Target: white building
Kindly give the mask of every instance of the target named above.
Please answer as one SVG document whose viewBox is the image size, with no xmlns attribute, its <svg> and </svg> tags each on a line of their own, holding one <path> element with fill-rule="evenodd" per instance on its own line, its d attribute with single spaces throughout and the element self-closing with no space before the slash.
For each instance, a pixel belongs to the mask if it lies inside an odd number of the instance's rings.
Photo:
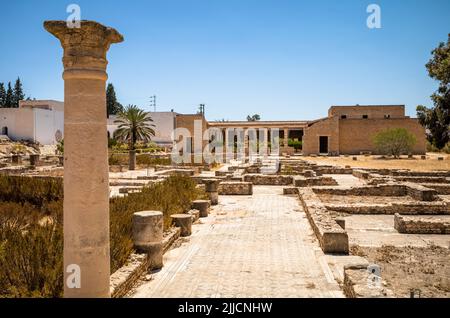
<svg viewBox="0 0 450 318">
<path fill-rule="evenodd" d="M 167 146 L 169 147 L 173 145 L 172 133 L 175 127 L 175 116 L 178 114 L 170 110 L 170 112 L 150 112 L 149 114 L 153 121 L 152 123 L 155 127 L 154 126 L 155 136 L 151 138 L 153 142 L 160 146 Z M 117 130 L 118 125 L 113 123 L 117 117 L 113 115 L 108 118 L 108 124 L 107 128 L 108 132 L 108 136 L 111 137 L 114 135 L 114 131 Z"/>
<path fill-rule="evenodd" d="M 62 138 L 64 130 L 64 103 L 52 100 L 33 100 L 31 101 L 19 101 L 19 108 L 0 108 L 0 126 L 2 135 L 7 135 L 10 139 L 18 141 L 25 140 L 36 142 L 45 145 L 55 144 Z"/>
<path fill-rule="evenodd" d="M 64 128 L 64 103 L 59 101 L 49 100 L 34 100 L 30 101 L 19 101 L 19 108 L 0 108 L 0 135 L 7 135 L 10 139 L 15 141 L 26 140 L 37 142 L 44 145 L 51 145 L 56 143 L 63 138 Z M 175 126 L 175 116 L 178 114 L 170 110 L 170 112 L 151 112 L 150 115 L 153 120 L 155 135 L 152 139 L 155 143 L 161 146 L 172 146 L 172 132 Z M 109 116 L 106 128 L 108 136 L 113 136 L 118 124 L 113 124 L 117 116 Z"/>
</svg>

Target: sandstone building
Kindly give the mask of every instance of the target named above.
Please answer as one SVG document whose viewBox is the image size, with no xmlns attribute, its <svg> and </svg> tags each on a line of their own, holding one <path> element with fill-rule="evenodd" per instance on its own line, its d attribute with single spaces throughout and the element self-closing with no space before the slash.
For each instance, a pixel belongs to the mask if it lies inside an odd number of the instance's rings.
<svg viewBox="0 0 450 318">
<path fill-rule="evenodd" d="M 417 119 L 405 116 L 405 105 L 358 105 L 354 106 L 333 106 L 329 109 L 327 117 L 312 121 L 257 121 L 253 122 L 243 121 L 214 121 L 208 122 L 200 115 L 187 115 L 177 114 L 175 128 L 186 128 L 194 136 L 194 120 L 202 119 L 203 124 L 201 129 L 212 128 L 222 129 L 224 141 L 226 138 L 225 133 L 227 129 L 268 129 L 279 129 L 280 153 L 294 154 L 294 148 L 288 146 L 288 139 L 296 139 L 303 142 L 302 153 L 306 155 L 317 154 L 328 154 L 332 155 L 368 153 L 377 154 L 376 148 L 373 142 L 374 135 L 383 130 L 391 128 L 405 128 L 416 137 L 416 143 L 413 150 L 413 154 L 425 154 L 426 148 L 425 129 L 419 123 Z M 194 149 L 195 140 L 191 139 L 186 142 L 187 149 Z M 270 142 L 270 132 L 265 134 Z"/>
</svg>

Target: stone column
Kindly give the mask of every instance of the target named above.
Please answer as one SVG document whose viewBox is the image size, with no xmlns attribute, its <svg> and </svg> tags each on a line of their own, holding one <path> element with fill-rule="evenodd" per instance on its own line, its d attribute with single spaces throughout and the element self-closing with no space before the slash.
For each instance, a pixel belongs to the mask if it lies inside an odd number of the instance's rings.
<svg viewBox="0 0 450 318">
<path fill-rule="evenodd" d="M 64 177 L 64 297 L 110 297 L 110 256 L 109 233 L 109 188 L 108 173 L 106 101 L 105 90 L 107 60 L 106 54 L 111 44 L 122 42 L 123 38 L 117 31 L 93 21 L 81 21 L 81 28 L 68 28 L 65 21 L 46 21 L 44 25 L 45 29 L 59 39 L 64 51 L 63 59 L 64 99 L 64 162 L 65 168 Z M 80 285 L 76 287 L 67 284 L 68 279 L 72 279 L 74 273 L 66 271 L 73 267 L 79 268 Z"/>
<path fill-rule="evenodd" d="M 210 201 L 208 200 L 194 200 L 192 204 L 193 209 L 199 210 L 199 215 L 201 218 L 206 217 L 208 217 L 208 212 L 210 204 Z"/>
<path fill-rule="evenodd" d="M 287 149 L 288 145 L 288 141 L 289 131 L 288 129 L 284 129 L 284 147 L 286 147 Z"/>
<path fill-rule="evenodd" d="M 137 212 L 133 214 L 132 229 L 134 245 L 138 251 L 145 251 L 148 255 L 148 261 L 151 269 L 160 269 L 163 265 L 163 246 L 162 242 L 163 238 L 163 213 L 159 211 L 143 211 L 141 212 Z"/>
<path fill-rule="evenodd" d="M 220 182 L 220 180 L 218 179 L 204 179 L 203 182 L 205 185 L 205 191 L 208 196 L 209 200 L 211 201 L 211 205 L 217 205 L 218 203 L 218 186 Z"/>
<path fill-rule="evenodd" d="M 11 163 L 14 164 L 21 164 L 22 160 L 21 159 L 21 155 L 17 154 L 13 154 L 11 157 Z"/>
<path fill-rule="evenodd" d="M 193 219 L 192 215 L 188 214 L 172 214 L 171 217 L 176 227 L 180 227 L 181 231 L 181 232 L 180 236 L 183 237 L 190 236 L 192 232 L 192 225 Z"/>
<path fill-rule="evenodd" d="M 30 157 L 30 165 L 33 166 L 37 166 L 39 164 L 40 156 L 39 154 L 31 154 Z"/>
</svg>

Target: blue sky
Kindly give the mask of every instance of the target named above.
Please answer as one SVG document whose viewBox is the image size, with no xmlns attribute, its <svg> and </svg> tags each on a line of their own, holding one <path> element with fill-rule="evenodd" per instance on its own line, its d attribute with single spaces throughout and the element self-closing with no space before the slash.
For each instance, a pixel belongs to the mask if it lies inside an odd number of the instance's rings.
<svg viewBox="0 0 450 318">
<path fill-rule="evenodd" d="M 450 30 L 450 0 L 388 0 L 384 1 L 340 0 L 317 1 L 285 0 L 154 0 L 149 1 L 57 0 L 0 0 L 0 82 L 14 81 L 17 76 L 21 77 L 27 95 L 40 99 L 52 99 L 63 100 L 62 51 L 58 41 L 42 28 L 43 20 L 67 18 L 66 8 L 71 2 L 80 5 L 82 19 L 94 20 L 115 28 L 124 35 L 125 41 L 110 48 L 109 55 L 109 81 L 113 82 L 120 101 L 124 104 L 136 104 L 149 110 L 149 96 L 157 94 L 158 110 L 174 110 L 181 113 L 194 113 L 200 103 L 206 104 L 206 115 L 209 120 L 224 119 L 244 120 L 247 114 L 259 113 L 264 120 L 314 119 L 324 117 L 330 105 L 373 104 L 406 104 L 408 115 L 415 116 L 415 107 L 419 104 L 431 105 L 430 96 L 437 87 L 437 83 L 429 78 L 424 65 L 429 59 L 431 50 L 446 39 Z M 382 29 L 367 29 L 367 6 L 372 3 L 380 4 Z"/>
</svg>

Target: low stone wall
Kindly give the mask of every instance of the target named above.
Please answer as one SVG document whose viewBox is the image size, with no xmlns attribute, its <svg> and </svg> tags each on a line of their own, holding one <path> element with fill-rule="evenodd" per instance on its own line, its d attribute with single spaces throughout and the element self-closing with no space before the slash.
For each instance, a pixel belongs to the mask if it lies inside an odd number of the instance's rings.
<svg viewBox="0 0 450 318">
<path fill-rule="evenodd" d="M 353 169 L 349 168 L 336 167 L 332 166 L 334 167 L 319 167 L 313 169 L 317 172 L 316 173 L 323 175 L 324 174 L 351 174 L 353 173 Z"/>
<path fill-rule="evenodd" d="M 122 194 L 137 193 L 142 192 L 142 188 L 144 187 L 134 186 L 135 187 L 128 186 L 130 187 L 125 187 L 119 188 L 119 193 Z"/>
<path fill-rule="evenodd" d="M 195 170 L 191 169 L 171 169 L 167 170 L 162 170 L 155 173 L 157 175 L 165 175 L 172 176 L 176 175 L 185 176 L 194 176 L 195 172 Z"/>
<path fill-rule="evenodd" d="M 156 180 L 160 177 L 158 175 L 155 175 L 151 176 L 137 176 L 137 180 Z"/>
<path fill-rule="evenodd" d="M 402 176 L 421 177 L 450 177 L 450 171 L 419 171 L 399 170 L 390 170 L 390 175 L 395 176 Z"/>
<path fill-rule="evenodd" d="M 420 183 L 446 183 L 450 183 L 450 178 L 446 177 L 424 176 L 392 176 L 393 179 L 397 181 L 403 182 Z"/>
<path fill-rule="evenodd" d="M 427 188 L 421 185 L 413 183 L 403 183 L 406 187 L 407 194 L 417 200 L 422 201 L 433 201 L 437 198 L 436 197 L 437 192 L 435 190 Z"/>
<path fill-rule="evenodd" d="M 283 195 L 298 195 L 299 193 L 299 189 L 296 187 L 286 187 L 284 188 L 283 189 Z"/>
<path fill-rule="evenodd" d="M 435 190 L 437 194 L 442 195 L 450 195 L 450 183 L 448 184 L 439 184 L 426 183 L 422 184 L 424 187 Z"/>
<path fill-rule="evenodd" d="M 412 234 L 450 234 L 450 222 L 439 219 L 428 219 L 417 217 L 406 217 L 397 213 L 396 212 L 394 219 L 394 227 L 399 233 Z"/>
<path fill-rule="evenodd" d="M 402 203 L 372 204 L 359 203 L 357 204 L 325 204 L 325 206 L 328 210 L 350 214 L 385 215 L 394 215 L 395 213 L 399 213 L 407 215 L 450 215 L 450 207 L 446 202 L 436 201 L 434 202 L 424 202 Z"/>
<path fill-rule="evenodd" d="M 147 254 L 139 254 L 133 253 L 129 258 L 125 266 L 122 267 L 110 276 L 110 292 L 112 298 L 121 298 L 128 292 L 144 273 L 146 273 L 151 266 Z M 181 228 L 172 228 L 165 236 L 163 240 L 163 249 L 164 253 L 168 251 L 173 243 L 180 237 Z"/>
<path fill-rule="evenodd" d="M 370 173 L 368 171 L 362 170 L 353 170 L 352 173 L 353 176 L 364 180 L 368 180 L 369 178 Z"/>
<path fill-rule="evenodd" d="M 244 182 L 250 182 L 254 185 L 292 185 L 293 183 L 293 177 L 291 176 L 279 175 L 273 175 L 253 174 L 246 174 L 242 177 L 244 178 Z"/>
<path fill-rule="evenodd" d="M 245 168 L 245 172 L 249 174 L 256 174 L 260 173 L 260 166 L 250 166 Z"/>
<path fill-rule="evenodd" d="M 253 193 L 253 184 L 250 182 L 221 182 L 218 187 L 218 191 L 220 195 L 252 195 Z"/>
<path fill-rule="evenodd" d="M 218 179 L 222 181 L 226 180 L 226 177 L 222 176 L 204 176 L 194 176 L 190 178 L 195 181 L 198 184 L 203 184 L 203 180 L 212 179 Z"/>
<path fill-rule="evenodd" d="M 349 250 L 349 245 L 347 232 L 340 227 L 332 217 L 327 209 L 323 205 L 315 193 L 309 188 L 299 188 L 299 197 L 309 221 L 324 253 L 339 253 L 348 254 Z"/>
<path fill-rule="evenodd" d="M 344 275 L 343 292 L 347 298 L 390 298 L 395 296 L 392 291 L 384 287 L 385 283 L 386 282 L 382 281 L 378 284 L 371 283 L 371 279 L 370 274 L 368 271 L 367 266 L 346 266 L 344 269 Z"/>
<path fill-rule="evenodd" d="M 329 186 L 338 185 L 338 184 L 334 178 L 330 177 L 324 177 L 322 176 L 318 177 L 304 178 L 306 177 L 296 176 L 298 177 L 294 177 L 294 185 L 297 187 L 318 186 Z"/>
<path fill-rule="evenodd" d="M 353 187 L 342 186 L 332 187 L 312 187 L 313 191 L 318 194 L 344 195 L 367 196 L 404 196 L 408 193 L 405 185 L 393 184 L 381 184 L 379 185 L 373 185 Z"/>
</svg>

